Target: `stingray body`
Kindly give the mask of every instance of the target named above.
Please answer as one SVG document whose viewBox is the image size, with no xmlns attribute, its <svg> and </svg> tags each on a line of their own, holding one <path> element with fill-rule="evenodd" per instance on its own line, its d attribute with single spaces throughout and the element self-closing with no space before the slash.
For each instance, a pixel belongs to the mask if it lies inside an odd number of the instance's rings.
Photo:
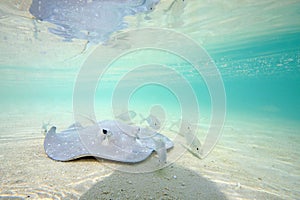
<svg viewBox="0 0 300 200">
<path fill-rule="evenodd" d="M 155 5 L 160 1 L 158 0 L 63 0 L 65 1 L 57 0 L 33 0 L 29 11 L 35 18 L 41 21 L 46 21 L 56 25 L 56 28 L 49 28 L 50 32 L 64 38 L 65 41 L 72 41 L 72 39 L 83 39 L 95 44 L 102 43 L 108 40 L 110 34 L 126 27 L 127 25 L 124 21 L 124 16 L 134 15 L 138 13 L 146 13 L 153 10 Z"/>
<path fill-rule="evenodd" d="M 56 127 L 53 127 L 48 131 L 44 141 L 44 148 L 47 155 L 54 160 L 63 161 L 67 161 L 87 156 L 92 156 L 121 162 L 132 163 L 141 162 L 151 155 L 153 151 L 160 150 L 157 145 L 157 141 L 163 142 L 167 150 L 173 147 L 173 142 L 165 136 L 146 128 L 142 128 L 134 125 L 129 125 L 119 121 L 111 120 L 104 120 L 90 126 L 83 127 L 78 123 L 73 124 L 67 129 L 59 133 L 56 133 Z"/>
</svg>

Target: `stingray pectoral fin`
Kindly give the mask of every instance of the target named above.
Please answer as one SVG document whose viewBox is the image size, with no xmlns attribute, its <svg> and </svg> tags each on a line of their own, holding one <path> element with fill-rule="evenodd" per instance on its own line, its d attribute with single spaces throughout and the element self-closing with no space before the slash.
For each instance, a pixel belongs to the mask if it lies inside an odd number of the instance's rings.
<svg viewBox="0 0 300 200">
<path fill-rule="evenodd" d="M 66 161 L 75 159 L 81 157 L 88 154 L 88 152 L 80 141 L 80 138 L 76 129 L 72 130 L 69 129 L 69 130 L 58 133 L 56 133 L 56 127 L 52 127 L 48 132 L 45 138 L 44 143 L 44 149 L 46 153 L 51 159 L 61 161 Z"/>
</svg>

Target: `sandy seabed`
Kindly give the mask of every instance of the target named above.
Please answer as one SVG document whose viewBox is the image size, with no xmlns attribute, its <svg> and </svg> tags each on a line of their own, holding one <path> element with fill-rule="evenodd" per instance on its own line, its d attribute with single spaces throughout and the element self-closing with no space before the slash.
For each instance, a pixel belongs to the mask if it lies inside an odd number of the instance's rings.
<svg viewBox="0 0 300 200">
<path fill-rule="evenodd" d="M 6 117 L 8 123 L 2 123 L 0 138 L 0 199 L 297 199 L 300 195 L 300 160 L 300 149 L 299 145 L 300 139 L 297 129 L 290 126 L 272 126 L 264 121 L 259 124 L 226 122 L 221 140 L 211 154 L 206 158 L 202 160 L 195 157 L 188 152 L 184 152 L 180 158 L 169 161 L 168 166 L 161 169 L 142 173 L 129 173 L 124 171 L 133 172 L 150 163 L 155 164 L 158 158 L 155 154 L 141 164 L 134 165 L 122 164 L 104 160 L 100 161 L 93 158 L 86 158 L 68 162 L 57 162 L 48 158 L 43 149 L 43 137 L 39 132 L 40 119 L 31 120 L 30 118 L 25 119 L 20 116 L 23 120 L 17 120 L 13 123 Z M 26 137 L 17 134 L 20 126 L 26 126 Z M 168 152 L 171 156 L 182 150 L 175 144 L 174 148 Z M 8 130 L 17 132 L 12 138 L 12 133 L 8 134 Z"/>
</svg>

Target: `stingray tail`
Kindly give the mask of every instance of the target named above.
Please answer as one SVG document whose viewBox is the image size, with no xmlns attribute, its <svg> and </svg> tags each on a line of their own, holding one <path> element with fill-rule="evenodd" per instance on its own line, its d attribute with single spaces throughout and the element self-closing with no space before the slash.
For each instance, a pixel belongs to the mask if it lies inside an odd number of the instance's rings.
<svg viewBox="0 0 300 200">
<path fill-rule="evenodd" d="M 159 158 L 159 162 L 162 164 L 165 164 L 167 161 L 167 154 L 166 143 L 161 139 L 154 139 L 155 146 L 155 150 Z"/>
</svg>

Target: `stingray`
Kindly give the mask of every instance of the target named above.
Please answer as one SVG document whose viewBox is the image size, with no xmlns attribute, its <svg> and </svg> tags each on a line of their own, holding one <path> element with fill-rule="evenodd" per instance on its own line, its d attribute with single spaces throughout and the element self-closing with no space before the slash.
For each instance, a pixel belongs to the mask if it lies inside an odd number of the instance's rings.
<svg viewBox="0 0 300 200">
<path fill-rule="evenodd" d="M 33 0 L 29 10 L 32 15 L 39 21 L 47 21 L 57 26 L 53 28 L 48 28 L 48 31 L 61 37 L 66 41 L 72 41 L 72 39 L 81 39 L 86 40 L 90 43 L 95 44 L 106 42 L 109 38 L 110 34 L 127 27 L 127 25 L 124 21 L 124 17 L 137 14 L 138 13 L 147 13 L 153 10 L 155 5 L 160 1 L 158 0 L 62 0 Z"/>
<path fill-rule="evenodd" d="M 84 127 L 78 123 L 73 124 L 65 130 L 58 133 L 56 133 L 56 127 L 53 126 L 47 133 L 44 142 L 44 148 L 46 153 L 51 159 L 59 161 L 68 161 L 83 157 L 89 156 L 127 163 L 133 163 L 140 162 L 146 159 L 155 151 L 158 152 L 159 160 L 165 162 L 166 158 L 167 150 L 173 147 L 173 142 L 165 136 L 150 129 L 126 124 L 120 121 L 110 120 L 103 120 L 105 121 L 100 121 L 92 125 Z"/>
</svg>

